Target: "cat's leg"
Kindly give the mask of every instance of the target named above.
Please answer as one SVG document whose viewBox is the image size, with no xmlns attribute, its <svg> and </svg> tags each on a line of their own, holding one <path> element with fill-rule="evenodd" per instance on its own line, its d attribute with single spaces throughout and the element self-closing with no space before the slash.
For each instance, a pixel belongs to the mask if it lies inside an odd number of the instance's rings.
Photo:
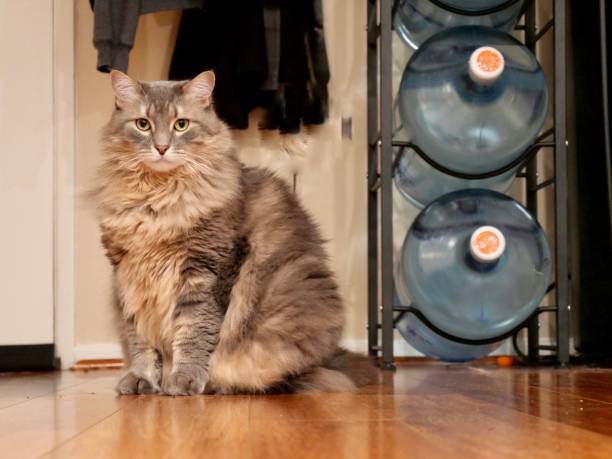
<svg viewBox="0 0 612 459">
<path fill-rule="evenodd" d="M 135 394 L 150 394 L 160 392 L 161 372 L 162 374 L 161 357 L 157 350 L 142 341 L 138 336 L 131 321 L 125 321 L 123 329 L 123 337 L 124 351 L 128 360 L 128 371 L 119 382 L 116 388 L 117 392 L 122 395 Z"/>
<path fill-rule="evenodd" d="M 194 395 L 203 393 L 208 379 L 208 365 L 210 356 L 217 345 L 223 314 L 211 294 L 204 298 L 199 298 L 197 302 L 191 301 L 179 303 L 176 308 L 172 346 L 172 367 L 169 375 L 164 375 L 162 386 L 163 392 L 168 395 Z"/>
<path fill-rule="evenodd" d="M 255 257 L 255 249 L 253 252 L 244 262 L 230 293 L 230 298 L 229 305 L 222 323 L 220 334 L 220 340 L 226 342 L 237 342 L 243 338 L 245 333 L 250 329 L 249 324 L 254 319 L 255 304 L 261 297 L 260 279 L 263 270 L 258 267 Z"/>
</svg>

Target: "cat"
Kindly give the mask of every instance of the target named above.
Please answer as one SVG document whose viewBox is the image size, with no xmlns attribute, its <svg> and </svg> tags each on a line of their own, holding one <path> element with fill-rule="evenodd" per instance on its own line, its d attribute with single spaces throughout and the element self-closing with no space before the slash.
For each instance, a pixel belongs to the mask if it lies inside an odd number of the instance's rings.
<svg viewBox="0 0 612 459">
<path fill-rule="evenodd" d="M 120 394 L 160 393 L 174 395 L 326 391 L 346 391 L 371 381 L 374 365 L 366 358 L 339 348 L 344 321 L 343 305 L 317 226 L 285 183 L 266 169 L 247 167 L 238 160 L 229 128 L 216 116 L 211 97 L 216 77 L 210 70 L 189 81 L 140 82 L 116 70 L 110 76 L 115 96 L 115 108 L 101 138 L 105 159 L 99 170 L 96 197 L 103 246 L 113 268 L 115 306 L 128 370 L 116 388 Z"/>
</svg>

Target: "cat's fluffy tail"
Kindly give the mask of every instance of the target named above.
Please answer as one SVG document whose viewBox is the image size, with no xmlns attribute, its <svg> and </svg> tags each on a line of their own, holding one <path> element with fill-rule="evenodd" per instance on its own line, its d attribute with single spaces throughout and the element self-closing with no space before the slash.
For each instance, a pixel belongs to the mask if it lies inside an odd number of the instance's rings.
<svg viewBox="0 0 612 459">
<path fill-rule="evenodd" d="M 328 392 L 342 392 L 355 390 L 356 388 L 376 382 L 377 376 L 377 369 L 373 360 L 369 357 L 350 352 L 339 347 L 335 354 L 325 364 L 295 378 L 291 383 L 293 391 L 298 392 L 309 392 L 313 391 Z"/>
</svg>

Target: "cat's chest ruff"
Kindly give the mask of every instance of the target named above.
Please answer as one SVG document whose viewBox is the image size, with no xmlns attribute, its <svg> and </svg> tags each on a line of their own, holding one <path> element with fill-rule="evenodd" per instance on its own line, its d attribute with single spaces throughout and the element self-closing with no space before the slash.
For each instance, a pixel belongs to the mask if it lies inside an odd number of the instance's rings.
<svg viewBox="0 0 612 459">
<path fill-rule="evenodd" d="M 166 216 L 155 218 L 145 212 L 135 212 L 119 215 L 112 221 L 103 222 L 103 230 L 109 242 L 109 253 L 119 253 L 115 270 L 116 285 L 121 299 L 124 316 L 132 318 L 140 335 L 152 342 L 160 342 L 169 330 L 176 301 L 182 286 L 181 270 L 186 257 L 186 251 L 181 241 L 181 235 L 185 230 L 175 224 Z"/>
<path fill-rule="evenodd" d="M 170 323 L 182 282 L 181 277 L 181 267 L 184 262 L 183 252 L 172 246 L 156 245 L 139 251 L 127 252 L 117 267 L 116 272 L 116 281 L 122 302 L 124 316 L 133 318 L 138 331 L 150 341 L 155 342 L 159 341 L 163 336 Z"/>
<path fill-rule="evenodd" d="M 153 242 L 160 242 L 175 238 L 195 225 L 201 217 L 198 212 L 185 209 L 168 209 L 161 212 L 156 212 L 148 205 L 142 205 L 137 207 L 111 211 L 102 216 L 101 223 L 103 230 L 109 229 L 118 243 L 132 247 L 137 247 L 141 245 L 149 245 Z"/>
</svg>

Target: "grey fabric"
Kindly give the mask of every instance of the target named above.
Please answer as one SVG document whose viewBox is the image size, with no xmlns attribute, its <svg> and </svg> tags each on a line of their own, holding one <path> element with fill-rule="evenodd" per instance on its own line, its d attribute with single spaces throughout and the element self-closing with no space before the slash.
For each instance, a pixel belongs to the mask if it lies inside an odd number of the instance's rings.
<svg viewBox="0 0 612 459">
<path fill-rule="evenodd" d="M 260 89 L 265 90 L 276 90 L 278 85 L 280 62 L 281 38 L 281 15 L 280 6 L 277 0 L 265 0 L 263 4 L 263 18 L 265 34 L 265 39 L 268 73 L 266 81 L 261 85 Z"/>
<path fill-rule="evenodd" d="M 110 72 L 113 68 L 127 73 L 129 53 L 134 43 L 139 15 L 162 11 L 191 8 L 201 8 L 204 0 L 97 0 L 93 3 L 94 19 L 93 42 L 98 52 L 97 69 L 102 72 Z"/>
</svg>

